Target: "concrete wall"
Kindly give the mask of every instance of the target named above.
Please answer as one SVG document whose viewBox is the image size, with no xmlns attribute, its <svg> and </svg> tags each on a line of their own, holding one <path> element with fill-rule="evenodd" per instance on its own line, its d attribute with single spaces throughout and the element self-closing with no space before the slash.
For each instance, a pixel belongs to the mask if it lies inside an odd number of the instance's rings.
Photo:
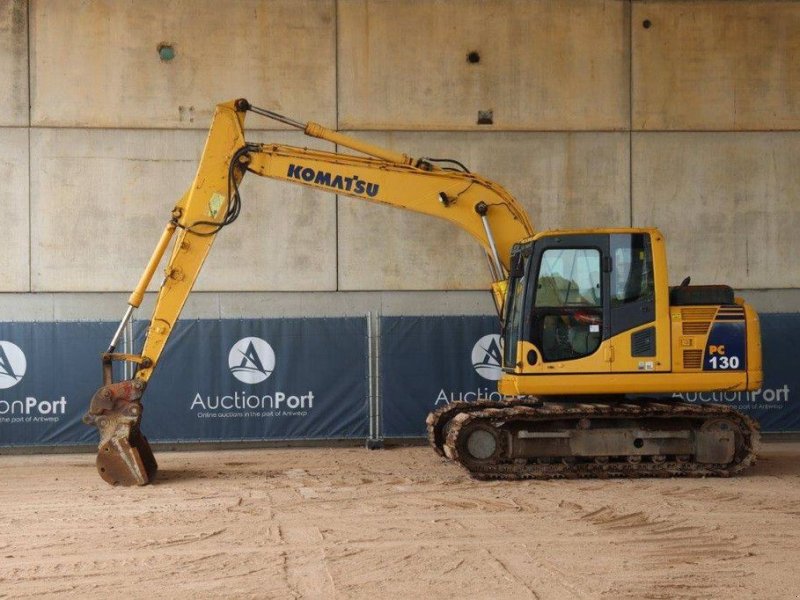
<svg viewBox="0 0 800 600">
<path fill-rule="evenodd" d="M 417 0 L 403 1 L 347 0 L 339 2 L 339 125 L 345 128 L 394 129 L 476 129 L 478 110 L 493 110 L 495 130 L 623 130 L 629 126 L 629 82 L 628 3 L 615 0 L 571 0 L 567 2 L 548 0 Z M 467 60 L 469 52 L 476 52 L 481 60 L 472 63 Z"/>
<path fill-rule="evenodd" d="M 671 248 L 670 272 L 672 281 L 678 281 L 688 274 L 696 281 L 724 281 L 737 288 L 800 288 L 800 270 L 791 257 L 800 256 L 800 178 L 800 132 L 716 133 L 652 133 L 636 132 L 633 137 L 633 151 L 636 158 L 633 173 L 633 212 L 635 225 L 657 225 L 664 231 Z"/>
<path fill-rule="evenodd" d="M 750 2 L 718 0 L 701 2 L 689 1 L 634 2 L 632 19 L 633 127 L 644 130 L 714 130 L 719 131 L 758 130 L 797 130 L 800 126 L 800 8 L 796 2 Z"/>
<path fill-rule="evenodd" d="M 183 128 L 206 129 L 216 103 L 236 97 L 248 97 L 276 110 L 292 110 L 310 120 L 332 122 L 336 115 L 335 1 L 331 0 L 137 0 L 133 3 L 111 0 L 30 0 L 31 123 L 35 126 L 125 128 Z M 176 56 L 170 61 L 160 60 L 157 49 L 162 43 L 173 46 Z"/>
<path fill-rule="evenodd" d="M 0 99 L 3 109 L 0 119 L 0 126 L 27 126 L 29 122 L 29 86 L 28 33 L 27 6 L 25 2 L 4 0 L 0 5 L 0 79 L 3 83 L 0 93 Z"/>
<path fill-rule="evenodd" d="M 667 234 L 673 283 L 690 274 L 696 283 L 730 282 L 766 310 L 800 310 L 797 228 L 800 222 L 800 1 L 461 0 L 137 0 L 0 0 L 0 88 L 5 109 L 0 117 L 0 172 L 5 183 L 0 223 L 4 233 L 4 267 L 0 273 L 0 320 L 116 318 L 139 274 L 176 199 L 191 182 L 214 104 L 238 96 L 301 120 L 314 120 L 413 155 L 453 157 L 508 188 L 528 209 L 537 228 L 654 224 Z M 220 235 L 186 313 L 195 316 L 267 316 L 275 314 L 358 314 L 365 310 L 430 314 L 491 313 L 484 258 L 473 241 L 452 226 L 419 216 L 251 177 L 245 181 L 243 218 Z M 247 118 L 252 140 L 324 147 L 276 123 L 253 116 Z M 491 111 L 494 124 L 478 124 L 478 111 Z M 168 43 L 175 58 L 162 61 L 158 49 Z"/>
<path fill-rule="evenodd" d="M 135 284 L 162 231 L 172 206 L 192 182 L 206 135 L 202 131 L 33 128 L 31 132 L 31 153 L 36 159 L 31 174 L 31 267 L 32 292 L 81 292 L 126 290 Z M 263 290 L 336 290 L 336 197 L 310 189 L 251 177 L 240 188 L 245 201 L 240 220 L 217 238 L 212 252 L 197 283 L 198 290 L 258 291 Z M 306 140 L 301 132 L 270 132 L 271 141 L 320 148 L 331 147 L 316 140 Z"/>
</svg>

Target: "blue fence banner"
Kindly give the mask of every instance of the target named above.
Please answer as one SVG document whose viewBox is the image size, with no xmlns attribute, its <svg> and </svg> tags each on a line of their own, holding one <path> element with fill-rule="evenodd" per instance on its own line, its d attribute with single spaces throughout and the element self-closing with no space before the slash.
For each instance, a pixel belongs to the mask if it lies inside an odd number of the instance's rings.
<svg viewBox="0 0 800 600">
<path fill-rule="evenodd" d="M 500 376 L 500 352 L 497 317 L 381 317 L 380 322 L 380 377 L 382 405 L 382 430 L 385 437 L 417 437 L 426 435 L 425 420 L 429 412 L 454 400 L 501 399 L 496 383 Z"/>
<path fill-rule="evenodd" d="M 499 346 L 497 319 L 492 317 L 386 317 L 381 319 L 381 389 L 384 435 L 388 437 L 419 437 L 425 435 L 425 418 L 430 411 L 454 400 L 500 399 L 495 380 L 499 375 Z M 761 390 L 749 392 L 677 393 L 672 396 L 692 402 L 728 405 L 754 417 L 765 432 L 800 432 L 800 376 L 793 341 L 800 338 L 800 314 L 761 314 L 761 322 L 765 381 Z"/>
<path fill-rule="evenodd" d="M 353 438 L 365 438 L 368 432 L 368 383 L 367 374 L 368 344 L 365 318 L 327 318 L 311 319 L 289 318 L 285 319 L 206 320 L 180 322 L 172 335 L 162 361 L 148 385 L 143 402 L 145 406 L 142 429 L 151 441 L 212 441 Z M 136 345 L 140 348 L 144 331 L 138 330 Z"/>
<path fill-rule="evenodd" d="M 114 323 L 38 322 L 0 323 L 0 446 L 34 445 L 70 445 L 96 443 L 97 437 L 95 431 L 81 422 L 93 394 L 102 382 L 100 353 L 106 349 L 116 327 Z"/>
<path fill-rule="evenodd" d="M 367 327 L 365 318 L 222 320 L 180 321 L 145 392 L 142 429 L 151 442 L 269 440 L 365 438 L 368 432 Z M 0 446 L 35 445 L 72 445 L 98 442 L 96 430 L 80 422 L 91 397 L 101 383 L 100 353 L 106 348 L 117 323 L 0 323 Z M 138 322 L 135 347 L 141 349 L 146 323 Z"/>
<path fill-rule="evenodd" d="M 324 439 L 362 439 L 368 436 L 369 403 L 367 318 L 316 318 L 182 321 L 177 326 L 144 396 L 143 430 L 152 442 Z M 97 431 L 80 422 L 92 395 L 101 384 L 100 356 L 118 324 L 107 322 L 0 322 L 0 446 L 75 445 L 97 443 Z M 385 437 L 424 437 L 426 415 L 432 410 L 456 400 L 501 399 L 495 384 L 500 375 L 500 344 L 495 317 L 382 317 L 379 354 L 382 432 Z M 800 314 L 761 314 L 765 378 L 763 389 L 750 392 L 680 393 L 689 402 L 711 402 L 731 406 L 756 418 L 765 432 L 800 432 L 800 375 L 792 341 L 800 337 Z M 145 323 L 137 322 L 134 348 L 141 348 Z"/>
</svg>

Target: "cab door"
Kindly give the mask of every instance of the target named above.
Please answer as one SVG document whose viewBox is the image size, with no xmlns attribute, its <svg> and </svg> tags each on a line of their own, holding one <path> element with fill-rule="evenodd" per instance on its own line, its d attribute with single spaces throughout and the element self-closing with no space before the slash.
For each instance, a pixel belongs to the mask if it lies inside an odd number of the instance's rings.
<svg viewBox="0 0 800 600">
<path fill-rule="evenodd" d="M 611 371 L 611 357 L 600 346 L 609 336 L 609 300 L 608 296 L 610 268 L 609 235 L 583 234 L 561 236 L 537 240 L 533 258 L 534 282 L 529 313 L 528 338 L 540 352 L 545 372 L 599 373 Z"/>
</svg>

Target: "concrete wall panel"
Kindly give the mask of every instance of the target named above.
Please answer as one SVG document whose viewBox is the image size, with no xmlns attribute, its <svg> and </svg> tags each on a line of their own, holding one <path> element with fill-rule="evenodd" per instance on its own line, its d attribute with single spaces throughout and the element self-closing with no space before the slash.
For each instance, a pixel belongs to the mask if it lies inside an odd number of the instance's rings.
<svg viewBox="0 0 800 600">
<path fill-rule="evenodd" d="M 135 285 L 166 222 L 172 207 L 192 181 L 205 137 L 201 132 L 108 130 L 32 129 L 32 154 L 37 167 L 32 174 L 32 265 L 33 291 L 128 291 Z M 335 290 L 335 195 L 267 180 L 251 175 L 242 183 L 243 210 L 238 221 L 220 233 L 198 281 L 198 290 Z M 308 145 L 308 140 L 298 133 L 270 132 L 269 141 Z"/>
<path fill-rule="evenodd" d="M 0 0 L 0 80 L 4 83 L 0 88 L 0 126 L 27 126 L 29 121 L 28 106 L 28 39 L 27 6 L 26 0 Z"/>
<path fill-rule="evenodd" d="M 567 130 L 572 129 L 625 129 L 629 122 L 629 29 L 627 4 L 616 0 L 496 0 L 488 3 L 482 0 L 348 0 L 338 4 L 339 37 L 339 87 L 340 127 L 358 129 L 466 129 L 491 127 L 477 124 L 478 110 L 493 110 L 495 129 Z M 480 63 L 470 63 L 466 57 L 472 50 L 480 54 Z"/>
<path fill-rule="evenodd" d="M 800 184 L 800 171 L 797 167 L 797 158 L 800 154 L 800 132 L 777 133 L 634 133 L 633 148 L 633 222 L 640 226 L 659 226 L 667 237 L 670 259 L 670 280 L 674 285 L 690 274 L 694 283 L 726 283 L 737 288 L 796 288 L 800 277 L 800 267 L 796 259 L 800 252 L 800 206 L 797 195 Z"/>
<path fill-rule="evenodd" d="M 359 135 L 368 141 L 416 156 L 453 157 L 464 163 L 471 169 L 503 185 L 526 207 L 537 230 L 560 227 L 627 226 L 629 222 L 629 184 L 628 135 L 620 133 L 450 133 L 372 132 Z M 449 223 L 425 216 L 345 198 L 339 200 L 339 284 L 341 290 L 484 289 L 489 281 L 487 263 L 480 247 L 470 236 Z"/>
<path fill-rule="evenodd" d="M 2 128 L 0 132 L 0 179 L 3 191 L 0 203 L 0 231 L 2 231 L 2 268 L 0 268 L 0 291 L 28 291 L 30 287 L 29 242 L 29 194 L 28 175 L 29 171 L 28 150 L 28 129 Z M 0 315 L 1 320 L 8 315 Z"/>
<path fill-rule="evenodd" d="M 633 128 L 649 130 L 763 130 L 800 128 L 800 2 L 671 1 L 634 3 L 632 21 L 633 67 Z M 645 21 L 649 21 L 650 27 L 644 28 Z"/>
<path fill-rule="evenodd" d="M 66 0 L 31 0 L 32 121 L 36 126 L 109 127 L 207 128 L 216 103 L 243 96 L 259 106 L 285 112 L 299 119 L 335 123 L 335 0 L 243 0 L 221 3 L 216 0 L 138 0 L 134 2 Z M 173 44 L 176 56 L 168 62 L 160 59 L 157 47 L 163 43 Z M 266 129 L 279 127 L 276 122 L 264 121 Z"/>
</svg>

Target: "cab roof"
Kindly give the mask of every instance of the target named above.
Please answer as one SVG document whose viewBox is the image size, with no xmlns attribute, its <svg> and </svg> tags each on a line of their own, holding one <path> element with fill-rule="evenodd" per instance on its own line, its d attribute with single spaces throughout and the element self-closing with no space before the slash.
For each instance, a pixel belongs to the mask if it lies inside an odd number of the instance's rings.
<svg viewBox="0 0 800 600">
<path fill-rule="evenodd" d="M 523 243 L 534 242 L 544 238 L 559 237 L 567 237 L 577 235 L 593 235 L 616 234 L 649 234 L 653 237 L 664 238 L 660 230 L 654 227 L 640 227 L 636 228 L 626 227 L 621 227 L 617 228 L 597 228 L 575 229 L 558 229 L 541 231 L 530 237 L 523 239 L 518 243 Z"/>
</svg>

